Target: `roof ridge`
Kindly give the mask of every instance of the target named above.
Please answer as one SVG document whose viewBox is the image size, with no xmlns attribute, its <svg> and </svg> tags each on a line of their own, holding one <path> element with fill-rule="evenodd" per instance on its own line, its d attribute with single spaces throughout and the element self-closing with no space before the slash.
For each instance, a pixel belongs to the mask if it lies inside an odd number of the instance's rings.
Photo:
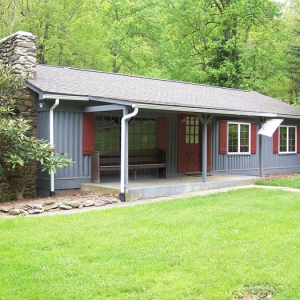
<svg viewBox="0 0 300 300">
<path fill-rule="evenodd" d="M 96 73 L 107 74 L 115 76 L 121 76 L 134 78 L 138 78 L 150 80 L 154 80 L 166 82 L 170 82 L 183 84 L 199 86 L 203 86 L 209 88 L 216 88 L 220 89 L 233 90 L 243 92 L 253 92 L 249 90 L 245 90 L 234 88 L 224 87 L 209 85 L 198 83 L 181 81 L 177 80 L 171 80 L 163 78 L 156 78 L 148 77 L 140 75 L 135 75 L 120 73 L 107 72 L 98 70 L 85 69 L 73 67 L 63 66 L 58 66 L 42 64 L 37 64 L 41 66 L 50 67 L 64 69 L 69 69 L 79 71 L 89 72 Z"/>
</svg>

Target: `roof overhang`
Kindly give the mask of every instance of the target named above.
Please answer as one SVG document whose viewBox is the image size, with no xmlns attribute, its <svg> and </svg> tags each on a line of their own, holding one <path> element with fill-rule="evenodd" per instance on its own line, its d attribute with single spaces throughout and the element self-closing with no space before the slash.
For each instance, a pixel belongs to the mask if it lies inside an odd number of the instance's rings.
<svg viewBox="0 0 300 300">
<path fill-rule="evenodd" d="M 175 111 L 179 112 L 200 113 L 219 115 L 237 115 L 253 117 L 261 117 L 274 118 L 278 118 L 279 116 L 278 114 L 272 113 L 261 113 L 246 111 L 236 111 L 230 110 L 216 109 L 202 108 L 175 106 L 170 106 L 142 104 L 133 104 L 132 107 L 135 108 L 157 110 Z"/>
<path fill-rule="evenodd" d="M 90 99 L 89 97 L 85 96 L 77 96 L 69 95 L 51 94 L 43 94 L 40 100 L 53 99 L 65 100 L 76 101 L 89 101 Z"/>
<path fill-rule="evenodd" d="M 53 93 L 46 93 L 27 81 L 26 84 L 27 87 L 35 92 L 39 95 L 39 100 L 54 99 L 52 100 L 58 99 L 62 100 L 79 101 L 89 101 L 90 99 L 90 97 L 85 95 L 59 94 Z"/>
<path fill-rule="evenodd" d="M 249 117 L 272 118 L 299 119 L 300 119 L 300 115 L 284 114 L 276 113 L 260 112 L 250 111 L 232 110 L 213 108 L 190 107 L 186 106 L 168 105 L 161 105 L 141 103 L 133 103 L 133 101 L 122 99 L 115 99 L 96 96 L 79 95 L 65 94 L 48 93 L 41 90 L 31 83 L 27 81 L 26 86 L 37 93 L 40 101 L 48 99 L 57 99 L 69 101 L 93 101 L 106 102 L 106 103 L 136 108 L 151 110 L 158 110 L 178 112 L 192 113 L 197 114 L 201 113 L 215 115 L 233 115 Z"/>
</svg>

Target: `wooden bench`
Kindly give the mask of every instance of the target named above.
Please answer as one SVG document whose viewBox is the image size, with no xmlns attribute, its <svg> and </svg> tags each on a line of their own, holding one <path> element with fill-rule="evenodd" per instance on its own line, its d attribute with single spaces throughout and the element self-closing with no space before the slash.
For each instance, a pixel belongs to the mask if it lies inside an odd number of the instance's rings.
<svg viewBox="0 0 300 300">
<path fill-rule="evenodd" d="M 166 178 L 167 171 L 166 154 L 166 150 L 161 150 L 154 149 L 150 150 L 130 150 L 128 154 L 128 170 L 134 170 L 134 180 L 136 180 L 136 171 L 140 169 L 157 169 L 158 177 L 161 178 Z M 91 155 L 91 183 L 100 183 L 100 172 L 103 171 L 121 170 L 121 151 L 94 151 Z"/>
</svg>

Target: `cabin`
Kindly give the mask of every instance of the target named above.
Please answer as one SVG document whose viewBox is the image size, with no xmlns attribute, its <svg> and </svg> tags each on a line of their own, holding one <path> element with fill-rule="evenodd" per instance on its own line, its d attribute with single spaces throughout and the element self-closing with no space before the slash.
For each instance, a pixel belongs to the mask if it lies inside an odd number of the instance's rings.
<svg viewBox="0 0 300 300">
<path fill-rule="evenodd" d="M 300 172 L 300 109 L 257 92 L 182 82 L 81 69 L 36 64 L 33 77 L 26 81 L 27 88 L 33 92 L 37 121 L 37 137 L 45 139 L 55 144 L 55 151 L 69 153 L 75 164 L 65 169 L 58 169 L 56 173 L 50 176 L 46 173 L 38 172 L 36 179 L 37 194 L 52 194 L 66 190 L 81 188 L 85 184 L 98 184 L 110 182 L 118 182 L 120 197 L 123 202 L 130 183 L 145 179 L 154 179 L 162 181 L 196 175 L 198 184 L 208 182 L 210 176 L 244 176 L 263 177 L 267 174 Z M 276 125 L 267 136 L 259 130 L 270 121 L 275 121 Z"/>
</svg>

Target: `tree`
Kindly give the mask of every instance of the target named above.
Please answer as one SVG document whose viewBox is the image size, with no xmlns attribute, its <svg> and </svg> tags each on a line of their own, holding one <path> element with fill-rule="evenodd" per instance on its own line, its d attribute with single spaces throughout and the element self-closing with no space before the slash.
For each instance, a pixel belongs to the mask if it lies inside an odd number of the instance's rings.
<svg viewBox="0 0 300 300">
<path fill-rule="evenodd" d="M 37 161 L 43 171 L 55 172 L 56 168 L 66 167 L 73 163 L 66 153 L 56 153 L 53 146 L 43 140 L 40 140 L 30 134 L 31 128 L 30 120 L 25 119 L 14 104 L 14 95 L 24 88 L 24 82 L 25 78 L 11 73 L 9 67 L 4 66 L 0 66 L 0 157 L 0 183 L 5 183 L 9 185 L 13 191 L 17 200 L 23 199 L 24 192 L 29 180 L 30 176 L 35 173 Z"/>
<path fill-rule="evenodd" d="M 249 36 L 259 30 L 263 32 L 271 30 L 274 22 L 279 15 L 279 9 L 276 4 L 269 0 L 201 0 L 197 1 L 191 0 L 170 0 L 168 19 L 168 24 L 165 41 L 167 46 L 165 51 L 172 60 L 165 60 L 167 69 L 172 78 L 180 76 L 180 80 L 196 82 L 228 87 L 243 88 L 248 80 L 245 70 L 248 72 L 251 65 L 244 65 L 248 62 L 243 58 L 248 52 L 248 46 Z M 180 62 L 180 74 L 178 66 L 174 61 Z"/>
<path fill-rule="evenodd" d="M 288 54 L 287 59 L 287 76 L 290 80 L 289 94 L 290 96 L 290 102 L 294 104 L 300 105 L 300 97 L 299 99 L 300 93 L 300 30 L 298 29 L 300 24 L 300 1 L 293 1 L 291 6 L 293 19 L 292 28 L 292 38 L 293 42 L 289 46 L 287 53 Z"/>
</svg>

